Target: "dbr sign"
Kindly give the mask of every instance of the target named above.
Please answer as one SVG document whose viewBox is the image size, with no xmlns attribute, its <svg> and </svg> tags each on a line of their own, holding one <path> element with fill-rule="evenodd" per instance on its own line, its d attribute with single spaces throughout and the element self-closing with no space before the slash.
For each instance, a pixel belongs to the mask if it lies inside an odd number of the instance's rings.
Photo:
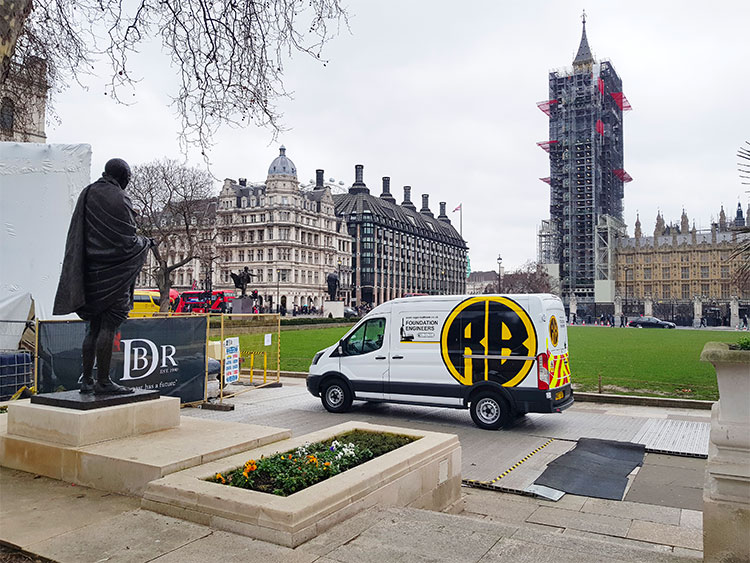
<svg viewBox="0 0 750 563">
<path fill-rule="evenodd" d="M 176 367 L 177 363 L 173 357 L 176 351 L 175 347 L 169 344 L 158 347 L 155 343 L 147 339 L 124 339 L 121 341 L 124 345 L 124 367 L 122 380 L 133 380 L 145 378 L 152 374 L 158 367 L 163 368 L 169 367 L 168 362 L 171 366 Z M 134 343 L 143 343 L 141 346 Z"/>
</svg>

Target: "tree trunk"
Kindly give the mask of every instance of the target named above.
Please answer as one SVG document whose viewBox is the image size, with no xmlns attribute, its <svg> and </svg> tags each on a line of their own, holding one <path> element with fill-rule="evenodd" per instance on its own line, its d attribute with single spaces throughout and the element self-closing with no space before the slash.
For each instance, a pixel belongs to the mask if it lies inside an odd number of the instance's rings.
<svg viewBox="0 0 750 563">
<path fill-rule="evenodd" d="M 0 84 L 3 84 L 9 72 L 11 60 L 14 54 L 17 40 L 23 30 L 25 22 L 32 9 L 32 0 L 8 0 L 10 1 L 0 2 Z"/>
<path fill-rule="evenodd" d="M 171 287 L 170 276 L 171 271 L 166 262 L 162 260 L 158 260 L 158 268 L 155 277 L 160 293 L 160 312 L 169 312 L 170 308 L 169 307 L 170 304 L 169 297 Z"/>
</svg>

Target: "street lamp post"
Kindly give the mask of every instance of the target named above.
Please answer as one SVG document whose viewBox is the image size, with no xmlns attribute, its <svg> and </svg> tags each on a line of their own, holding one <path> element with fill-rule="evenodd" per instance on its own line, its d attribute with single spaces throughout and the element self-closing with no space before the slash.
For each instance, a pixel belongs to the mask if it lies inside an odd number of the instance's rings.
<svg viewBox="0 0 750 563">
<path fill-rule="evenodd" d="M 277 313 L 280 313 L 280 274 L 281 270 L 277 269 L 276 271 L 277 275 L 277 304 L 276 302 Z"/>
<path fill-rule="evenodd" d="M 625 302 L 624 311 L 626 319 L 626 323 L 627 322 L 628 314 L 628 272 L 632 271 L 632 268 L 626 268 L 628 267 L 624 268 L 625 280 Z"/>
<path fill-rule="evenodd" d="M 340 290 L 342 282 L 341 275 L 341 266 L 342 262 L 340 256 L 338 259 L 338 284 L 336 289 L 337 293 L 336 298 L 339 299 Z"/>
<path fill-rule="evenodd" d="M 502 259 L 500 254 L 499 253 L 497 258 L 498 270 L 498 275 L 497 294 L 501 293 L 502 270 Z"/>
</svg>

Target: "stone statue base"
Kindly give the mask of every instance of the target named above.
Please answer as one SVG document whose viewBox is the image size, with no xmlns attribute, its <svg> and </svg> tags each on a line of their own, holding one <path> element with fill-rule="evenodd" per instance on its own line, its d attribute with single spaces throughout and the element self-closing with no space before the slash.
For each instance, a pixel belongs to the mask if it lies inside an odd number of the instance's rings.
<svg viewBox="0 0 750 563">
<path fill-rule="evenodd" d="M 334 318 L 344 318 L 344 301 L 325 301 L 323 306 L 324 316 L 327 317 L 330 315 Z"/>
<path fill-rule="evenodd" d="M 144 390 L 136 389 L 133 393 L 127 394 L 123 394 L 99 395 L 82 393 L 77 390 L 53 393 L 48 393 L 33 395 L 30 400 L 30 404 L 35 404 L 79 410 L 89 410 L 159 399 L 160 395 L 159 391 L 153 390 Z"/>
<path fill-rule="evenodd" d="M 243 314 L 249 314 L 253 313 L 253 299 L 246 297 L 235 298 L 232 302 L 232 313 Z"/>
</svg>

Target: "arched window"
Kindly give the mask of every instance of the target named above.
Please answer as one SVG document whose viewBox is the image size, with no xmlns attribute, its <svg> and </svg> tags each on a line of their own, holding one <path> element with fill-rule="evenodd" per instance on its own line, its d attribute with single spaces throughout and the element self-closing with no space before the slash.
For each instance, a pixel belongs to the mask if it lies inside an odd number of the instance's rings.
<svg viewBox="0 0 750 563">
<path fill-rule="evenodd" d="M 0 103 L 0 129 L 7 131 L 13 130 L 14 124 L 15 111 L 14 102 L 9 98 L 5 96 Z"/>
</svg>

